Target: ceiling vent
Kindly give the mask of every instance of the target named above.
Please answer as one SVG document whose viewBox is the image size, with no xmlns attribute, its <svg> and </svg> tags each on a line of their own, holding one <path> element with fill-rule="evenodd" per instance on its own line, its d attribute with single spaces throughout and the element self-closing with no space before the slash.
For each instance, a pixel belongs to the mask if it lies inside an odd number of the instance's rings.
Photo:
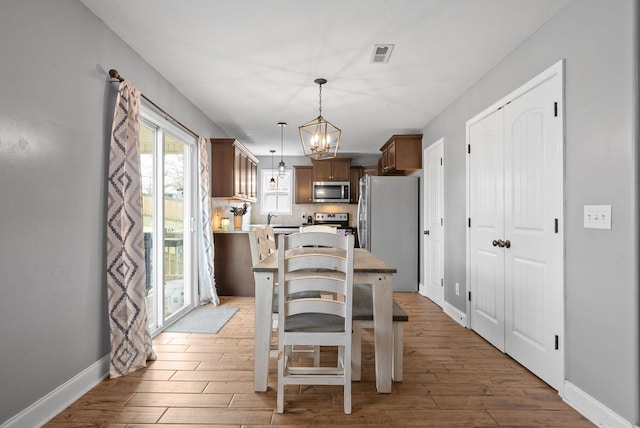
<svg viewBox="0 0 640 428">
<path fill-rule="evenodd" d="M 394 46 L 393 44 L 375 44 L 373 50 L 371 59 L 371 63 L 387 63 L 388 61 Z"/>
</svg>

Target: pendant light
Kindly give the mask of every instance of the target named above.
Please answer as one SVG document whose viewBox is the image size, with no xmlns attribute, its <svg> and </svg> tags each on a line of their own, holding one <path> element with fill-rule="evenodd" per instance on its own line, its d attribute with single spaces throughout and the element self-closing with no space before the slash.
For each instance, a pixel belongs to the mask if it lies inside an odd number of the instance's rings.
<svg viewBox="0 0 640 428">
<path fill-rule="evenodd" d="M 273 155 L 275 152 L 276 151 L 272 149 L 270 150 L 271 156 L 271 175 L 272 175 L 270 180 L 269 183 L 270 188 L 274 188 L 276 185 L 276 181 L 274 176 L 273 159 Z"/>
<path fill-rule="evenodd" d="M 299 131 L 305 156 L 315 159 L 328 159 L 336 157 L 341 135 L 341 130 L 322 117 L 322 85 L 328 82 L 323 78 L 318 78 L 313 81 L 319 85 L 319 116 L 299 127 Z"/>
<path fill-rule="evenodd" d="M 279 178 L 284 178 L 285 176 L 285 164 L 283 160 L 283 130 L 286 125 L 287 125 L 286 122 L 278 122 L 278 126 L 280 126 L 281 130 L 281 160 L 279 163 L 278 168 L 278 172 Z"/>
</svg>

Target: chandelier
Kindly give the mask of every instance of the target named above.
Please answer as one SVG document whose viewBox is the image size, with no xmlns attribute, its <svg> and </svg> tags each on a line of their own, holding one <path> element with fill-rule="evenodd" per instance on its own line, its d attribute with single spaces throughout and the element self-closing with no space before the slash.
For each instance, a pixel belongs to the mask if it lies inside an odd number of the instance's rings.
<svg viewBox="0 0 640 428">
<path fill-rule="evenodd" d="M 271 177 L 269 183 L 270 188 L 274 188 L 276 185 L 276 181 L 273 175 L 274 171 L 273 164 L 273 155 L 275 151 L 276 150 L 271 149 L 270 151 L 271 155 Z"/>
<path fill-rule="evenodd" d="M 285 126 L 287 125 L 286 122 L 277 122 L 278 126 L 280 126 L 281 130 L 281 160 L 278 165 L 278 174 L 279 178 L 284 178 L 285 176 L 286 168 L 285 164 L 283 160 L 283 131 Z"/>
<path fill-rule="evenodd" d="M 319 113 L 318 117 L 298 127 L 305 156 L 318 160 L 334 158 L 336 156 L 340 141 L 341 134 L 341 130 L 322 117 L 322 85 L 328 82 L 323 78 L 318 78 L 313 81 L 319 85 Z"/>
</svg>

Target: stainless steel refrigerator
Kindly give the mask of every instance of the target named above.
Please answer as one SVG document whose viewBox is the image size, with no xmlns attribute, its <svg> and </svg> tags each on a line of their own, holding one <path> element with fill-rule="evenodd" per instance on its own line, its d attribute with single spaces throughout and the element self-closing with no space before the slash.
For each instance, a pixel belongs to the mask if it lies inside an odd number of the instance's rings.
<svg viewBox="0 0 640 428">
<path fill-rule="evenodd" d="M 419 247 L 419 178 L 414 176 L 393 177 L 389 176 L 373 176 L 365 175 L 360 181 L 360 195 L 357 214 L 359 243 L 361 248 L 365 248 L 397 269 L 397 273 L 393 277 L 393 291 L 414 292 L 418 291 Z"/>
</svg>

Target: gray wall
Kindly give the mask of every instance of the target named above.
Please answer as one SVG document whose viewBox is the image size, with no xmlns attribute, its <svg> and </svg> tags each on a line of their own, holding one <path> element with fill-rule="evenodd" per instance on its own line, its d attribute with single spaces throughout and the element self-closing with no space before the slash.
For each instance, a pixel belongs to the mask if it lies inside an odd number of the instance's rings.
<svg viewBox="0 0 640 428">
<path fill-rule="evenodd" d="M 0 82 L 0 295 L 0 425 L 108 354 L 109 342 L 105 280 L 105 182 L 108 153 L 108 141 L 117 85 L 109 82 L 107 70 L 116 68 L 146 95 L 195 131 L 206 137 L 225 135 L 211 122 L 78 1 L 8 0 L 0 4 L 0 56 L 2 75 Z"/>
<path fill-rule="evenodd" d="M 425 147 L 444 136 L 446 165 L 445 180 L 446 300 L 461 311 L 465 311 L 466 282 L 465 275 L 465 121 L 506 95 L 561 59 L 565 59 L 566 74 L 565 105 L 566 135 L 565 146 L 566 326 L 566 379 L 634 424 L 640 423 L 640 336 L 638 276 L 638 198 L 636 186 L 637 167 L 637 51 L 636 34 L 638 6 L 633 0 L 578 0 L 573 2 L 513 52 L 426 127 L 423 140 Z M 583 205 L 611 203 L 613 224 L 611 232 L 583 229 Z M 461 284 L 460 297 L 454 295 L 454 282 Z"/>
</svg>

